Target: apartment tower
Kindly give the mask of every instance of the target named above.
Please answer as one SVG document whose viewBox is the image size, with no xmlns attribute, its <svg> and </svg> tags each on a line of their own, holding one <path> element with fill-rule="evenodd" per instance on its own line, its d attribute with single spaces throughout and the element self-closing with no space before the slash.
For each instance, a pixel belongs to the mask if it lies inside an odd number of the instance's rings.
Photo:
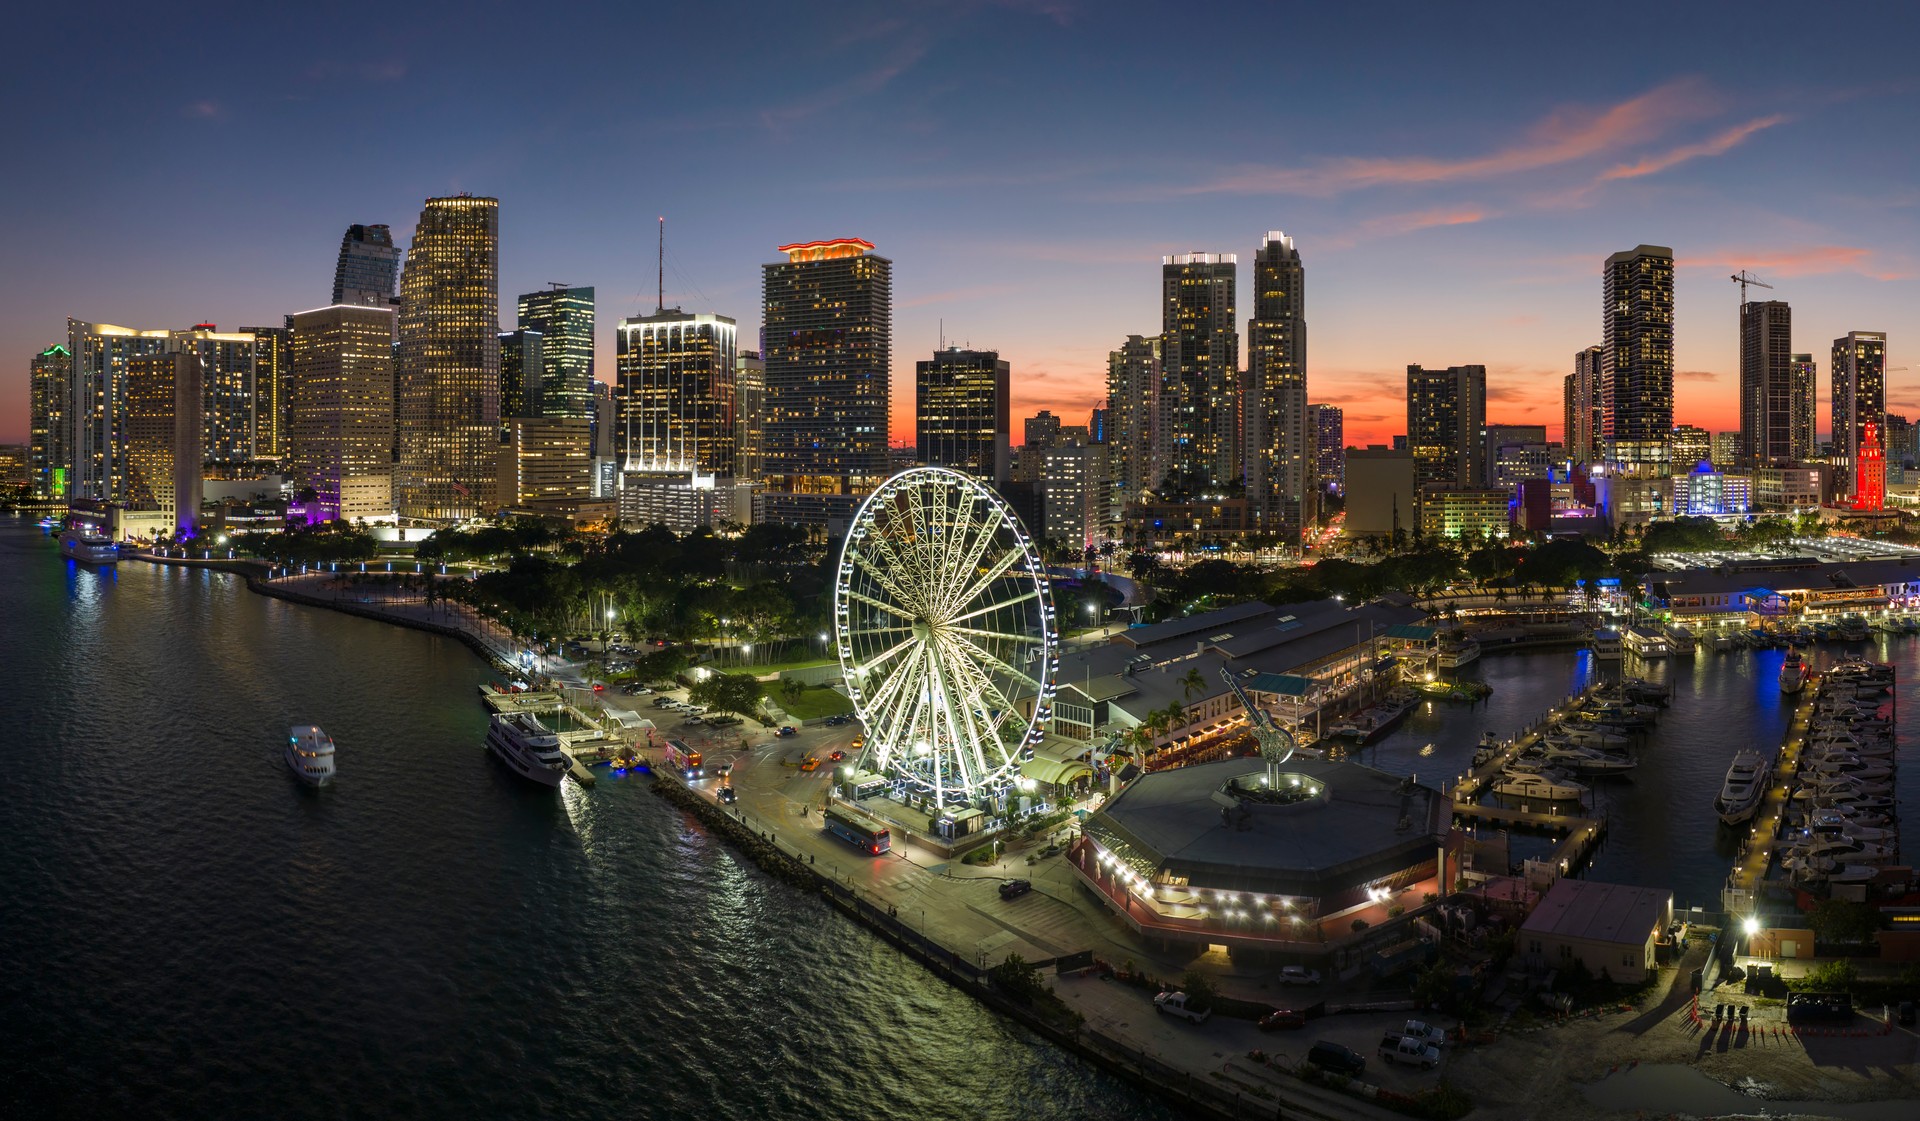
<svg viewBox="0 0 1920 1121">
<path fill-rule="evenodd" d="M 916 362 L 916 415 L 917 463 L 951 467 L 991 483 L 1006 483 L 1010 477 L 1010 426 L 1009 363 L 1000 358 L 998 352 L 965 350 L 955 346 L 935 351 L 931 359 Z"/>
<path fill-rule="evenodd" d="M 1222 489 L 1242 481 L 1239 412 L 1239 350 L 1235 305 L 1237 258 L 1234 254 L 1190 253 L 1162 257 L 1162 421 L 1160 457 L 1165 466 L 1165 476 L 1154 483 L 1162 497 L 1185 498 Z"/>
<path fill-rule="evenodd" d="M 1671 470 L 1670 435 L 1673 423 L 1674 325 L 1674 266 L 1671 248 L 1642 245 L 1607 258 L 1603 275 L 1603 336 L 1599 392 L 1601 413 L 1600 455 L 1628 474 L 1666 476 Z"/>
<path fill-rule="evenodd" d="M 1292 238 L 1279 231 L 1269 231 L 1254 257 L 1252 314 L 1247 326 L 1247 373 L 1243 402 L 1246 488 L 1263 532 L 1276 535 L 1289 544 L 1298 545 L 1303 525 L 1316 516 L 1310 476 L 1317 452 L 1316 438 L 1309 428 L 1306 376 L 1306 323 L 1304 313 L 1304 268 Z"/>
<path fill-rule="evenodd" d="M 1885 333 L 1855 331 L 1833 341 L 1831 356 L 1832 395 L 1831 399 L 1832 455 L 1837 493 L 1850 498 L 1858 496 L 1857 465 L 1869 422 L 1882 434 L 1886 429 L 1886 337 Z"/>
<path fill-rule="evenodd" d="M 394 310 L 391 306 L 342 304 L 298 313 L 293 316 L 288 434 L 288 478 L 296 490 L 314 492 L 305 507 L 310 522 L 388 519 L 395 513 L 391 451 L 394 440 Z"/>
<path fill-rule="evenodd" d="M 1739 384 L 1743 466 L 1784 466 L 1793 462 L 1808 440 L 1798 427 L 1806 419 L 1798 404 L 1796 368 L 1791 350 L 1791 308 L 1785 301 L 1742 302 L 1740 309 L 1740 369 Z M 1675 456 L 1676 467 L 1691 467 Z"/>
</svg>

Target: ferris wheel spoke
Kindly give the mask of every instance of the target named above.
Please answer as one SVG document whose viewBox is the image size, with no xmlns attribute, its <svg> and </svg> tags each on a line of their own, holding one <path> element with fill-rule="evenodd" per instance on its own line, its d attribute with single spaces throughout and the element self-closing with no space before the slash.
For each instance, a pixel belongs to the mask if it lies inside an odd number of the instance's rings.
<svg viewBox="0 0 1920 1121">
<path fill-rule="evenodd" d="M 915 617 L 911 612 L 898 606 L 857 591 L 849 589 L 845 594 L 847 598 L 875 608 L 896 617 L 911 623 Z"/>
<path fill-rule="evenodd" d="M 984 704 L 989 699 L 987 694 L 991 694 L 991 699 L 998 702 L 998 710 L 1002 715 L 997 718 L 988 717 L 983 711 L 981 719 L 995 726 L 1009 714 L 1019 711 L 1017 706 L 995 680 L 975 659 L 975 655 L 982 653 L 973 645 L 962 640 L 948 640 L 944 643 L 950 663 L 960 668 L 971 679 L 976 697 Z"/>
<path fill-rule="evenodd" d="M 970 574 L 976 570 L 980 559 L 998 536 L 1001 523 L 997 512 L 989 508 L 991 516 L 984 518 L 976 516 L 976 509 L 980 504 L 976 498 L 966 509 L 962 527 L 945 571 L 951 574 Z M 942 597 L 939 607 L 943 615 L 970 603 L 970 597 L 950 580 L 948 593 Z"/>
<path fill-rule="evenodd" d="M 916 642 L 910 635 L 909 637 L 865 662 L 863 667 L 870 672 L 884 665 L 899 654 L 912 649 Z M 894 630 L 901 630 L 906 628 L 890 628 Z"/>
<path fill-rule="evenodd" d="M 914 677 L 914 670 L 925 656 L 925 644 L 914 644 L 911 648 L 911 654 L 907 662 L 882 677 L 869 694 L 868 710 L 884 714 L 897 700 L 899 695 Z"/>
<path fill-rule="evenodd" d="M 1013 682 L 1022 683 L 1032 688 L 1037 695 L 1045 691 L 1041 682 L 1023 670 L 1014 667 L 996 655 L 949 628 L 944 634 L 955 642 L 964 646 L 966 656 L 993 668 Z"/>
<path fill-rule="evenodd" d="M 1018 562 L 1025 558 L 1024 550 L 1014 547 L 994 562 L 985 575 L 972 583 L 963 594 L 951 598 L 948 602 L 957 605 L 962 605 L 974 602 L 987 591 Z"/>
<path fill-rule="evenodd" d="M 881 570 L 865 557 L 856 557 L 853 564 L 868 576 L 882 589 L 892 594 L 898 602 L 889 610 L 903 618 L 911 620 L 922 607 L 911 593 L 897 582 L 892 575 Z M 849 594 L 855 594 L 849 586 Z"/>
<path fill-rule="evenodd" d="M 1040 593 L 1036 590 L 1030 590 L 1012 598 L 980 607 L 961 615 L 952 617 L 947 620 L 948 625 L 965 622 L 986 614 L 1008 608 L 1023 602 L 1040 599 Z"/>
</svg>

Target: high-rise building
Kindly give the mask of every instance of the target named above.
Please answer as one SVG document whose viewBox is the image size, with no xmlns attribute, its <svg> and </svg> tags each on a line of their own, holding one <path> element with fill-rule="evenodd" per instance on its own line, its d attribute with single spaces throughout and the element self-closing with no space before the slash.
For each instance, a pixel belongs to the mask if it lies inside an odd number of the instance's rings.
<svg viewBox="0 0 1920 1121">
<path fill-rule="evenodd" d="M 1576 464 L 1597 462 L 1601 456 L 1597 437 L 1601 429 L 1601 400 L 1600 387 L 1603 347 L 1595 346 L 1575 352 L 1573 372 L 1568 375 L 1563 390 L 1563 441 L 1568 457 Z"/>
<path fill-rule="evenodd" d="M 786 259 L 763 266 L 763 332 L 767 403 L 765 462 L 769 485 L 762 504 L 767 520 L 835 529 L 848 524 L 858 504 L 888 473 L 891 329 L 891 261 L 874 254 L 871 242 L 843 238 L 779 246 Z"/>
<path fill-rule="evenodd" d="M 1547 440 L 1547 426 L 1543 424 L 1510 424 L 1488 423 L 1481 426 L 1480 438 L 1483 448 L 1480 464 L 1481 474 L 1475 485 L 1489 488 L 1501 483 L 1500 463 L 1503 449 L 1537 446 L 1545 447 Z"/>
<path fill-rule="evenodd" d="M 1429 486 L 1450 488 L 1477 487 L 1484 476 L 1485 446 L 1480 436 L 1485 426 L 1486 374 L 1484 365 L 1469 365 L 1430 370 L 1417 365 L 1407 366 L 1407 406 L 1408 446 L 1414 456 L 1416 493 L 1423 494 Z"/>
<path fill-rule="evenodd" d="M 1317 488 L 1333 494 L 1344 494 L 1345 482 L 1345 451 L 1343 410 L 1338 406 L 1327 404 L 1309 404 L 1308 409 L 1310 430 L 1314 433 L 1315 450 L 1314 471 Z"/>
<path fill-rule="evenodd" d="M 499 449 L 499 492 L 501 504 L 511 507 L 535 507 L 544 502 L 569 502 L 591 497 L 593 487 L 590 450 L 591 436 L 589 420 L 572 418 L 514 417 L 505 420 L 506 438 Z"/>
<path fill-rule="evenodd" d="M 350 225 L 343 237 L 337 263 L 330 304 L 388 307 L 394 303 L 402 251 L 393 243 L 389 226 L 383 224 L 365 225 Z"/>
<path fill-rule="evenodd" d="M 1713 464 L 1724 467 L 1736 463 L 1739 459 L 1742 442 L 1741 433 L 1734 431 L 1721 431 L 1713 434 L 1710 446 L 1710 459 Z"/>
<path fill-rule="evenodd" d="M 1157 487 L 1165 468 L 1155 457 L 1160 422 L 1159 395 L 1162 379 L 1161 349 L 1159 336 L 1129 335 L 1120 348 L 1110 352 L 1107 385 L 1110 469 L 1112 474 L 1109 518 L 1118 518 L 1122 509 Z"/>
<path fill-rule="evenodd" d="M 426 200 L 402 273 L 399 312 L 399 363 L 396 376 L 398 461 L 394 479 L 395 502 L 401 517 L 429 520 L 459 520 L 494 510 L 500 424 L 498 320 L 498 200 L 464 195 Z"/>
<path fill-rule="evenodd" d="M 592 498 L 617 498 L 620 464 L 617 451 L 618 409 L 611 384 L 596 379 L 591 383 L 592 399 L 592 418 L 589 425 L 590 449 L 593 475 Z"/>
<path fill-rule="evenodd" d="M 1671 461 L 1676 475 L 1691 471 L 1701 462 L 1712 460 L 1712 436 L 1707 430 L 1693 425 L 1675 424 L 1671 434 Z M 1741 438 L 1742 448 L 1748 447 L 1744 428 Z"/>
<path fill-rule="evenodd" d="M 1670 436 L 1673 423 L 1674 325 L 1674 266 L 1671 248 L 1645 245 L 1611 255 L 1605 263 L 1603 282 L 1603 348 L 1600 383 L 1602 456 L 1629 474 L 1664 476 L 1671 470 Z"/>
<path fill-rule="evenodd" d="M 952 346 L 935 351 L 931 359 L 916 362 L 916 397 L 917 463 L 955 468 L 991 483 L 1009 482 L 1010 407 L 1009 364 L 994 351 L 974 351 Z"/>
<path fill-rule="evenodd" d="M 765 430 L 767 411 L 767 392 L 765 364 L 759 351 L 740 351 L 736 364 L 736 410 L 737 422 L 736 441 L 738 465 L 737 476 L 743 479 L 757 480 L 763 477 L 765 470 Z"/>
<path fill-rule="evenodd" d="M 1872 420 L 1863 422 L 1861 437 L 1856 452 L 1852 509 L 1864 511 L 1879 511 L 1884 509 L 1887 477 L 1885 454 L 1880 438 L 1880 425 Z"/>
<path fill-rule="evenodd" d="M 1104 444 L 1108 442 L 1109 431 L 1107 406 L 1101 404 L 1090 409 L 1088 426 L 1092 442 Z"/>
<path fill-rule="evenodd" d="M 1054 445 L 1059 439 L 1062 426 L 1060 418 L 1044 409 L 1023 421 L 1023 446 L 1044 450 Z"/>
<path fill-rule="evenodd" d="M 255 337 L 249 332 L 220 332 L 212 323 L 184 330 L 139 330 L 69 319 L 69 351 L 73 360 L 71 391 L 70 496 L 108 501 L 126 500 L 126 362 L 132 358 L 191 351 L 199 361 L 198 377 L 203 390 L 201 449 L 207 463 L 238 467 L 254 459 L 255 413 Z"/>
<path fill-rule="evenodd" d="M 286 426 L 289 407 L 288 384 L 291 376 L 290 327 L 241 327 L 240 332 L 254 337 L 254 458 L 281 460 L 286 450 Z"/>
<path fill-rule="evenodd" d="M 30 493 L 40 499 L 66 498 L 71 460 L 70 456 L 73 363 L 70 349 L 55 343 L 32 357 L 30 364 L 30 434 L 28 466 Z"/>
<path fill-rule="evenodd" d="M 1804 419 L 1796 392 L 1796 372 L 1791 349 L 1791 307 L 1782 300 L 1743 302 L 1740 306 L 1740 367 L 1739 384 L 1743 466 L 1779 466 L 1793 462 L 1806 442 L 1806 434 L 1795 430 Z M 1677 470 L 1691 470 L 1692 465 L 1676 453 L 1673 461 Z"/>
<path fill-rule="evenodd" d="M 1095 542 L 1105 521 L 1106 503 L 1102 493 L 1106 476 L 1105 447 L 1082 440 L 1060 442 L 1039 452 L 1043 459 L 1037 486 L 1041 495 L 1043 536 L 1064 554 L 1073 553 L 1077 562 L 1080 551 Z"/>
<path fill-rule="evenodd" d="M 1237 260 L 1235 254 L 1189 253 L 1162 257 L 1162 441 L 1166 476 L 1155 483 L 1162 497 L 1187 497 L 1242 481 L 1239 412 L 1239 347 L 1235 303 Z"/>
<path fill-rule="evenodd" d="M 1869 422 L 1882 432 L 1886 423 L 1886 334 L 1878 332 L 1855 331 L 1833 341 L 1831 363 L 1832 462 L 1835 468 L 1837 493 L 1850 498 L 1857 496 L 1856 464 Z"/>
<path fill-rule="evenodd" d="M 534 417 L 542 415 L 541 396 L 544 373 L 542 333 L 528 328 L 519 328 L 514 331 L 499 333 L 500 365 L 500 408 L 504 432 L 506 419 L 517 417 Z"/>
<path fill-rule="evenodd" d="M 594 379 L 595 288 L 553 284 L 546 290 L 519 296 L 517 306 L 517 327 L 538 332 L 543 336 L 540 414 L 551 418 L 591 419 L 591 385 Z"/>
<path fill-rule="evenodd" d="M 1793 426 L 1798 440 L 1793 451 L 1793 457 L 1796 462 L 1814 459 L 1818 452 L 1816 409 L 1817 379 L 1817 366 L 1811 354 L 1794 354 L 1791 360 L 1792 366 L 1791 383 L 1794 406 L 1797 417 Z"/>
<path fill-rule="evenodd" d="M 1890 466 L 1905 468 L 1912 465 L 1916 458 L 1915 429 L 1909 418 L 1899 414 L 1887 413 L 1886 428 L 1883 440 L 1886 459 Z"/>
<path fill-rule="evenodd" d="M 737 331 L 734 319 L 708 313 L 688 313 L 672 308 L 625 320 L 619 325 L 616 398 L 619 412 L 616 444 L 623 471 L 689 473 L 732 478 L 737 473 Z"/>
<path fill-rule="evenodd" d="M 310 522 L 392 519 L 395 511 L 391 450 L 394 440 L 394 309 L 390 306 L 342 304 L 292 315 L 290 401 L 287 440 L 287 475 L 300 500 Z"/>
<path fill-rule="evenodd" d="M 201 358 L 195 349 L 185 348 L 130 358 L 126 366 L 126 490 L 123 498 L 129 510 L 157 512 L 175 538 L 194 537 L 198 525 L 203 488 L 204 384 Z"/>
<path fill-rule="evenodd" d="M 1304 268 L 1292 238 L 1279 231 L 1269 231 L 1255 255 L 1253 270 L 1253 310 L 1247 326 L 1247 379 L 1243 402 L 1246 488 L 1265 532 L 1297 544 L 1304 524 L 1316 517 L 1310 477 L 1317 448 L 1309 426 L 1306 375 L 1306 322 L 1304 312 Z"/>
</svg>

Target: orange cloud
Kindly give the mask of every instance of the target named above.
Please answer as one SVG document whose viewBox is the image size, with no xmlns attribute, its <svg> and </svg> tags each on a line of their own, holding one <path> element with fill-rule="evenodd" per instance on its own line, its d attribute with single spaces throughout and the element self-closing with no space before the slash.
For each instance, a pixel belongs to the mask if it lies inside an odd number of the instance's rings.
<svg viewBox="0 0 1920 1121">
<path fill-rule="evenodd" d="M 1491 212 L 1479 207 L 1443 208 L 1419 212 L 1381 216 L 1361 223 L 1357 230 L 1358 235 L 1368 237 L 1381 237 L 1399 235 L 1430 228 L 1471 224 L 1480 222 L 1491 216 Z"/>
<path fill-rule="evenodd" d="M 1704 141 L 1677 147 L 1659 155 L 1644 157 L 1637 162 L 1612 168 L 1601 175 L 1601 181 L 1634 178 L 1654 174 L 1693 159 L 1721 155 L 1738 145 L 1755 133 L 1788 120 L 1786 115 L 1774 115 L 1749 121 L 1726 130 Z"/>
<path fill-rule="evenodd" d="M 1706 267 L 1757 271 L 1764 275 L 1795 277 L 1851 272 L 1879 280 L 1895 280 L 1909 278 L 1911 272 L 1894 269 L 1878 263 L 1875 252 L 1866 248 L 1836 245 L 1817 245 L 1766 252 L 1729 252 L 1701 258 L 1687 257 L 1676 263 L 1691 267 Z"/>
<path fill-rule="evenodd" d="M 1717 108 L 1716 100 L 1696 81 L 1670 83 L 1601 111 L 1571 107 L 1556 111 L 1531 128 L 1521 141 L 1486 155 L 1451 159 L 1428 157 L 1344 157 L 1303 169 L 1249 168 L 1206 183 L 1175 189 L 1174 194 L 1235 193 L 1282 193 L 1318 195 L 1387 184 L 1428 184 L 1494 178 L 1561 165 L 1607 153 L 1656 138 L 1678 120 L 1705 115 Z"/>
</svg>

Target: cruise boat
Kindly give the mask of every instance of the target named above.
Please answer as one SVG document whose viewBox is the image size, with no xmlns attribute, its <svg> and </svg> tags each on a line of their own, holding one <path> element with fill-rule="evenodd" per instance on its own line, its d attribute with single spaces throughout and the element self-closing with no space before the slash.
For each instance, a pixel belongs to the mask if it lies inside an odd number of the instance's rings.
<svg viewBox="0 0 1920 1121">
<path fill-rule="evenodd" d="M 1610 628 L 1598 628 L 1593 631 L 1590 641 L 1590 645 L 1594 656 L 1601 660 L 1619 660 L 1622 656 L 1623 647 L 1620 633 Z"/>
<path fill-rule="evenodd" d="M 1782 665 L 1778 675 L 1779 688 L 1783 694 L 1798 694 L 1804 687 L 1807 680 L 1807 665 L 1797 653 L 1790 651 Z"/>
<path fill-rule="evenodd" d="M 1677 657 L 1691 657 L 1696 654 L 1698 643 L 1692 631 L 1683 625 L 1677 624 L 1668 624 L 1666 631 L 1673 655 Z"/>
<path fill-rule="evenodd" d="M 1740 751 L 1734 758 L 1724 779 L 1722 789 L 1715 803 L 1715 810 L 1721 821 L 1729 825 L 1738 825 L 1752 818 L 1765 792 L 1768 766 L 1766 759 L 1756 751 Z"/>
<path fill-rule="evenodd" d="M 522 777 L 549 787 L 557 787 L 569 768 L 569 761 L 561 750 L 558 736 L 543 725 L 535 714 L 524 712 L 497 713 L 492 717 L 486 741 L 486 748 Z"/>
<path fill-rule="evenodd" d="M 1589 789 L 1552 771 L 1539 773 L 1517 773 L 1504 775 L 1493 787 L 1494 793 L 1511 797 L 1556 802 L 1577 802 L 1583 800 Z"/>
<path fill-rule="evenodd" d="M 318 726 L 304 725 L 291 727 L 284 755 L 288 767 L 302 782 L 314 787 L 325 787 L 332 784 L 336 775 L 336 755 L 334 742 Z"/>
<path fill-rule="evenodd" d="M 1624 641 L 1625 649 L 1643 659 L 1669 658 L 1673 653 L 1671 641 L 1663 631 L 1650 626 L 1631 626 L 1626 630 Z"/>
<path fill-rule="evenodd" d="M 1482 652 L 1480 644 L 1471 636 L 1463 633 L 1457 637 L 1445 639 L 1440 644 L 1437 655 L 1437 664 L 1441 669 L 1455 670 L 1470 664 L 1479 658 Z"/>
<path fill-rule="evenodd" d="M 88 527 L 76 525 L 64 531 L 59 538 L 63 556 L 84 564 L 104 566 L 117 564 L 119 557 L 119 546 L 109 538 Z"/>
</svg>

